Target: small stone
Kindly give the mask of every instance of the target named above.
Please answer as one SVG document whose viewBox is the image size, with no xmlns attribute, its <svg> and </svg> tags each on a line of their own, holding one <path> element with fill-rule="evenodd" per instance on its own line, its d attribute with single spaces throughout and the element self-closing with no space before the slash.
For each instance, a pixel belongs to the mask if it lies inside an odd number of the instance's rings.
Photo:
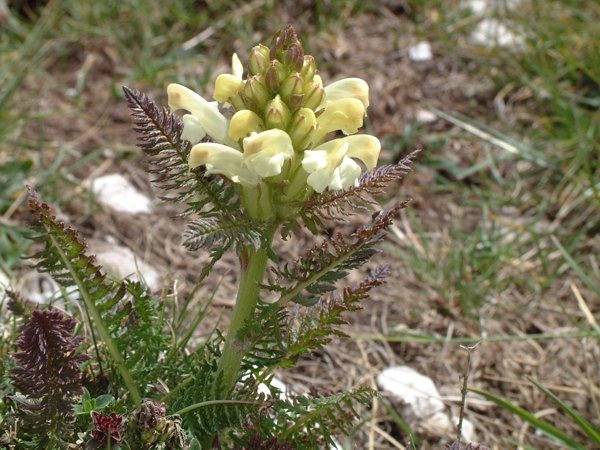
<svg viewBox="0 0 600 450">
<path fill-rule="evenodd" d="M 416 111 L 415 117 L 418 123 L 423 124 L 427 124 L 435 122 L 438 119 L 437 115 L 432 112 L 428 110 L 422 109 L 420 109 Z"/>
<path fill-rule="evenodd" d="M 18 285 L 16 291 L 25 299 L 41 304 L 47 304 L 51 302 L 54 305 L 59 305 L 65 309 L 63 292 L 59 286 L 49 274 L 32 270 L 21 275 L 18 280 Z M 70 301 L 75 301 L 78 297 L 77 286 L 71 286 L 65 289 L 66 294 Z"/>
<path fill-rule="evenodd" d="M 409 59 L 416 62 L 424 61 L 428 61 L 433 59 L 433 55 L 431 45 L 429 42 L 422 41 L 408 49 Z"/>
<path fill-rule="evenodd" d="M 498 20 L 493 18 L 486 18 L 480 22 L 471 36 L 472 41 L 478 45 L 490 47 L 498 46 L 520 48 L 524 42 L 523 36 L 517 34 L 510 30 L 508 27 Z"/>
<path fill-rule="evenodd" d="M 396 395 L 403 403 L 409 407 L 413 416 L 418 419 L 426 419 L 445 409 L 444 403 L 440 400 L 440 395 L 435 385 L 431 379 L 425 376 L 420 374 L 413 369 L 407 366 L 395 366 L 387 369 L 377 376 L 377 382 L 381 389 Z"/>
<path fill-rule="evenodd" d="M 152 203 L 150 199 L 138 191 L 129 181 L 119 174 L 110 174 L 92 180 L 90 184 L 91 189 L 96 196 L 98 201 L 107 206 L 117 211 L 135 214 L 139 213 L 146 214 L 150 213 L 152 208 Z"/>
<path fill-rule="evenodd" d="M 140 277 L 150 289 L 154 291 L 160 288 L 162 279 L 158 271 L 153 267 L 143 261 L 128 248 L 120 246 L 115 246 L 96 254 L 96 258 L 98 262 L 111 277 L 118 280 L 126 278 L 139 281 Z"/>
<path fill-rule="evenodd" d="M 289 398 L 287 394 L 288 388 L 286 384 L 282 381 L 276 377 L 273 377 L 271 381 L 271 386 L 276 388 L 281 391 L 278 397 L 281 400 L 288 400 Z M 258 392 L 270 396 L 274 396 L 270 389 L 266 384 L 262 383 L 258 387 Z"/>
</svg>

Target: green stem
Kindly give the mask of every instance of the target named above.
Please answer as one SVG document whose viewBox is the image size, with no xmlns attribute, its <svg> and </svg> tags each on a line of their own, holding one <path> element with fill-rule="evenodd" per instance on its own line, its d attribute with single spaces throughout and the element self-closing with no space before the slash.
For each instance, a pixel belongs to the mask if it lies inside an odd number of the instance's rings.
<svg viewBox="0 0 600 450">
<path fill-rule="evenodd" d="M 94 325 L 103 341 L 108 351 L 115 363 L 119 371 L 136 407 L 141 406 L 141 398 L 130 373 L 126 367 L 122 356 L 114 343 L 108 330 L 105 326 L 100 313 L 90 295 L 84 282 L 79 276 L 54 236 L 49 235 L 55 247 L 73 278 L 79 290 L 81 296 L 85 303 L 86 309 L 93 319 Z"/>
<path fill-rule="evenodd" d="M 266 249 L 262 248 L 257 250 L 252 247 L 246 247 L 240 254 L 241 280 L 232 317 L 220 362 L 219 367 L 223 372 L 224 380 L 224 385 L 227 391 L 233 388 L 238 378 L 242 360 L 247 351 L 241 342 L 236 341 L 239 330 L 245 325 L 247 319 L 252 316 L 259 298 L 260 289 L 265 273 L 268 259 Z"/>
<path fill-rule="evenodd" d="M 263 405 L 263 403 L 255 401 L 231 400 L 212 400 L 194 404 L 184 408 L 176 412 L 175 415 L 181 416 L 185 414 L 204 407 L 212 405 L 248 405 Z"/>
</svg>

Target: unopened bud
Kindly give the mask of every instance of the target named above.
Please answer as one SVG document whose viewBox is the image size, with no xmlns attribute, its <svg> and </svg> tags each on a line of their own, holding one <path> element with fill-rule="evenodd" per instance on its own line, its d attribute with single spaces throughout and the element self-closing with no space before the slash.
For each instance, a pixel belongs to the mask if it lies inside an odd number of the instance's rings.
<svg viewBox="0 0 600 450">
<path fill-rule="evenodd" d="M 222 74 L 217 77 L 215 84 L 215 88 L 214 97 L 217 102 L 222 103 L 228 102 L 230 98 L 234 97 L 235 95 L 244 90 L 244 83 L 241 79 L 234 76 L 230 74 Z"/>
<path fill-rule="evenodd" d="M 245 138 L 253 132 L 259 133 L 265 130 L 265 127 L 262 119 L 255 113 L 247 109 L 243 109 L 234 114 L 230 122 L 228 133 L 230 138 L 235 141 Z"/>
<path fill-rule="evenodd" d="M 292 140 L 293 145 L 296 150 L 304 150 L 303 144 L 309 145 L 311 135 L 317 126 L 317 121 L 314 112 L 310 109 L 306 108 L 302 108 L 294 114 L 291 126 L 289 132 L 290 137 Z"/>
<path fill-rule="evenodd" d="M 320 106 L 325 97 L 325 92 L 322 85 L 313 80 L 314 81 L 309 82 L 304 85 L 304 102 L 303 106 L 310 109 L 314 110 Z"/>
<path fill-rule="evenodd" d="M 262 110 L 271 99 L 271 95 L 266 85 L 265 81 L 265 77 L 261 75 L 256 75 L 248 79 L 244 87 L 244 93 L 246 97 L 254 103 L 259 110 Z"/>
<path fill-rule="evenodd" d="M 270 62 L 269 52 L 269 48 L 261 44 L 259 44 L 252 49 L 250 55 L 249 66 L 249 70 L 250 76 L 252 76 L 260 74 L 264 74 L 269 66 Z"/>
<path fill-rule="evenodd" d="M 267 128 L 271 129 L 273 128 L 277 128 L 285 131 L 289 124 L 291 116 L 290 111 L 286 104 L 282 102 L 281 98 L 278 94 L 267 106 L 266 111 L 265 120 Z"/>
<path fill-rule="evenodd" d="M 304 52 L 302 47 L 299 42 L 290 45 L 285 55 L 285 64 L 293 70 L 295 71 L 299 71 L 302 69 L 304 61 Z"/>
<path fill-rule="evenodd" d="M 301 71 L 301 73 L 305 81 L 308 82 L 312 81 L 316 73 L 316 64 L 314 58 L 310 55 L 304 55 L 303 65 Z"/>
<path fill-rule="evenodd" d="M 289 102 L 288 103 L 288 108 L 289 106 L 291 112 L 294 112 L 300 108 L 301 108 L 304 102 L 304 94 L 296 94 L 298 95 L 293 95 Z"/>
<path fill-rule="evenodd" d="M 296 72 L 288 77 L 282 82 L 280 87 L 279 92 L 284 102 L 288 103 L 294 95 L 303 94 L 304 92 L 304 80 L 300 73 Z"/>
<path fill-rule="evenodd" d="M 271 66 L 267 70 L 265 76 L 267 86 L 274 91 L 277 91 L 284 80 L 286 76 L 286 71 L 284 66 L 279 61 L 275 60 L 271 62 Z"/>
<path fill-rule="evenodd" d="M 228 101 L 233 107 L 237 112 L 246 108 L 246 106 L 243 93 L 239 92 L 237 95 L 230 97 Z"/>
</svg>

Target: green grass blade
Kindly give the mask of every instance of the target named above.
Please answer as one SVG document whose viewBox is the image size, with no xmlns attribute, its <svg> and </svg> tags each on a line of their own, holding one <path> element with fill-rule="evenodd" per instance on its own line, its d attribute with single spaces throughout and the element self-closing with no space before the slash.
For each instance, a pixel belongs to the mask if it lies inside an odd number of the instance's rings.
<svg viewBox="0 0 600 450">
<path fill-rule="evenodd" d="M 557 171 L 561 171 L 559 163 L 546 155 L 532 148 L 532 147 L 488 126 L 469 117 L 456 112 L 449 114 L 430 105 L 426 105 L 430 110 L 440 117 L 462 128 L 468 132 L 509 152 L 519 156 L 542 167 L 551 169 Z"/>
<path fill-rule="evenodd" d="M 595 443 L 600 446 L 600 432 L 589 422 L 561 400 L 557 397 L 543 385 L 534 379 L 530 378 L 528 379 L 539 389 L 543 392 L 565 411 L 593 441 Z"/>
<path fill-rule="evenodd" d="M 420 444 L 418 437 L 413 432 L 410 427 L 406 422 L 386 400 L 380 399 L 381 403 L 392 418 L 396 423 L 410 439 L 411 442 L 417 449 Z"/>
<path fill-rule="evenodd" d="M 600 297 L 600 289 L 590 278 L 585 272 L 583 268 L 576 262 L 570 254 L 563 246 L 553 234 L 551 238 L 554 243 L 570 266 L 577 274 L 586 285 L 591 289 Z"/>
<path fill-rule="evenodd" d="M 469 388 L 469 390 L 482 396 L 494 402 L 504 409 L 518 416 L 551 438 L 565 445 L 569 448 L 575 450 L 586 450 L 586 447 L 577 442 L 572 438 L 545 421 L 536 417 L 531 413 L 504 399 L 487 392 L 473 388 Z"/>
</svg>

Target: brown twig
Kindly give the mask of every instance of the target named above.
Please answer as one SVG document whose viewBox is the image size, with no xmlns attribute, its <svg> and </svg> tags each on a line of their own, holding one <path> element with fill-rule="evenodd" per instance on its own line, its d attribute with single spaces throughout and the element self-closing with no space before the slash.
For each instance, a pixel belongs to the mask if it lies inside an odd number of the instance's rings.
<svg viewBox="0 0 600 450">
<path fill-rule="evenodd" d="M 467 363 L 464 374 L 461 389 L 462 398 L 461 399 L 460 409 L 459 422 L 457 426 L 457 441 L 460 442 L 462 433 L 462 427 L 466 402 L 466 397 L 468 390 L 468 380 L 470 372 L 471 356 L 471 352 L 482 342 L 480 341 L 472 347 L 460 346 L 462 349 L 466 350 L 468 354 L 467 359 Z"/>
</svg>

